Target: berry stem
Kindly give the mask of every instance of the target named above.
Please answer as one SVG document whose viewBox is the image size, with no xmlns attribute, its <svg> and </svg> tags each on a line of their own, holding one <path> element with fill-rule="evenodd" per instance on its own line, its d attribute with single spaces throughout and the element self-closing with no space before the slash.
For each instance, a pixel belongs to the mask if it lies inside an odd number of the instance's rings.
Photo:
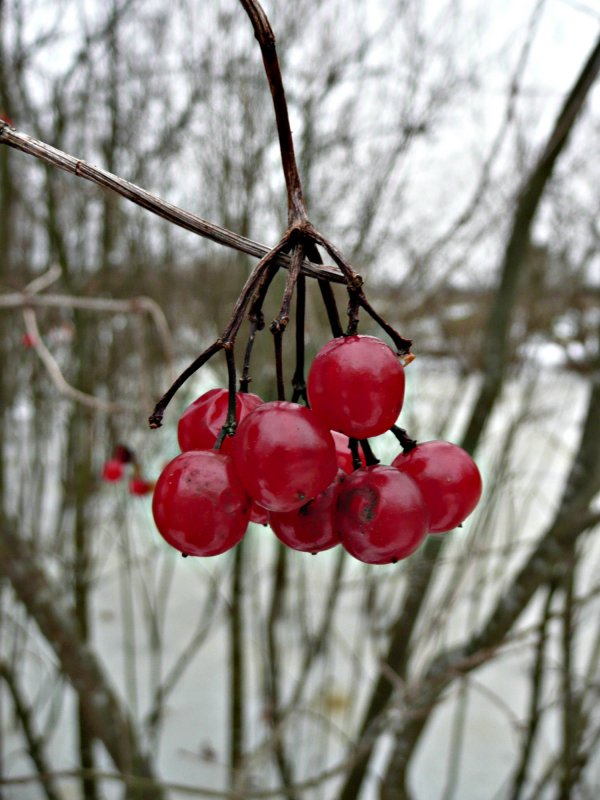
<svg viewBox="0 0 600 800">
<path fill-rule="evenodd" d="M 342 272 L 345 278 L 347 286 L 359 290 L 363 283 L 363 278 L 353 268 L 338 249 L 316 229 L 310 224 L 307 229 L 307 233 L 313 238 L 315 242 L 323 246 L 331 256 Z"/>
<path fill-rule="evenodd" d="M 272 322 L 270 328 L 274 338 L 276 369 L 277 388 L 278 400 L 285 400 L 285 393 L 283 375 L 282 339 L 289 320 L 291 302 L 298 279 L 304 255 L 304 247 L 301 240 L 295 244 L 292 254 L 292 264 L 287 274 L 287 278 L 279 314 Z"/>
<path fill-rule="evenodd" d="M 326 311 L 333 338 L 342 337 L 343 331 L 339 315 L 333 290 L 329 282 L 325 280 L 319 280 L 318 283 L 321 295 Z M 322 259 L 320 253 L 314 241 L 308 239 L 305 245 L 305 251 L 307 258 L 316 264 L 322 264 Z"/>
<path fill-rule="evenodd" d="M 277 397 L 279 401 L 285 401 L 285 391 L 283 375 L 282 342 L 283 330 L 272 328 L 275 354 L 276 375 L 277 391 Z"/>
<path fill-rule="evenodd" d="M 292 254 L 292 263 L 287 275 L 286 284 L 279 313 L 271 325 L 271 330 L 278 329 L 283 333 L 289 321 L 291 301 L 298 279 L 304 256 L 304 247 L 301 241 L 295 245 Z"/>
<path fill-rule="evenodd" d="M 402 448 L 404 453 L 407 454 L 417 446 L 417 441 L 409 437 L 405 429 L 403 429 L 396 425 L 395 425 L 389 430 L 396 437 Z"/>
<path fill-rule="evenodd" d="M 158 402 L 149 418 L 150 429 L 155 429 L 161 427 L 165 410 L 173 397 L 182 385 L 219 350 L 234 344 L 236 335 L 243 320 L 246 308 L 257 289 L 261 284 L 261 280 L 276 257 L 287 248 L 291 235 L 291 231 L 287 231 L 280 241 L 262 258 L 252 271 L 245 284 L 235 305 L 229 322 L 222 336 L 214 342 L 193 361 L 176 379 L 171 386 Z"/>
<path fill-rule="evenodd" d="M 356 438 L 350 437 L 349 440 L 349 448 L 351 452 L 354 471 L 362 467 L 362 463 L 359 452 L 359 442 Z"/>
<path fill-rule="evenodd" d="M 365 461 L 367 466 L 374 466 L 380 463 L 380 461 L 375 455 L 372 449 L 368 439 L 360 439 L 360 445 L 365 457 Z"/>
<path fill-rule="evenodd" d="M 228 325 L 221 338 L 225 342 L 234 342 L 244 317 L 244 313 L 249 303 L 262 284 L 269 267 L 278 255 L 287 249 L 293 230 L 289 229 L 282 238 L 254 268 L 246 281 L 235 305 Z"/>
<path fill-rule="evenodd" d="M 248 313 L 248 317 L 250 322 L 250 331 L 246 347 L 242 377 L 240 384 L 240 390 L 247 392 L 249 384 L 251 380 L 249 372 L 252 353 L 257 331 L 263 330 L 264 326 L 264 316 L 262 312 L 263 304 L 269 288 L 273 279 L 277 273 L 279 268 L 277 263 L 272 263 L 269 268 L 263 274 L 256 290 Z"/>
<path fill-rule="evenodd" d="M 347 307 L 348 323 L 346 334 L 348 336 L 354 335 L 357 333 L 359 321 L 359 301 L 358 292 L 354 289 L 348 287 L 348 294 L 349 298 Z"/>
<path fill-rule="evenodd" d="M 248 393 L 249 386 L 251 379 L 249 374 L 252 351 L 256 337 L 256 333 L 264 328 L 264 319 L 261 311 L 259 314 L 250 314 L 250 328 L 246 346 L 242 371 L 242 375 L 240 379 L 239 391 L 243 393 Z"/>
<path fill-rule="evenodd" d="M 228 375 L 228 410 L 226 420 L 214 445 L 214 450 L 219 450 L 225 437 L 234 435 L 237 427 L 236 402 L 236 388 L 237 380 L 234 349 L 232 345 L 224 347 L 227 365 Z"/>
<path fill-rule="evenodd" d="M 295 331 L 296 357 L 296 365 L 294 374 L 292 380 L 293 389 L 292 402 L 297 402 L 301 398 L 307 406 L 308 402 L 304 370 L 305 364 L 305 341 L 304 337 L 305 321 L 306 297 L 306 282 L 304 277 L 300 274 L 297 281 Z"/>
<path fill-rule="evenodd" d="M 355 302 L 365 310 L 390 337 L 399 353 L 404 355 L 408 353 L 413 342 L 403 337 L 382 317 L 375 310 L 368 301 L 362 288 L 363 284 L 363 279 L 353 268 L 338 249 L 318 231 L 313 226 L 308 226 L 307 233 L 328 252 L 340 269 L 345 277 L 348 290 L 351 295 L 350 303 Z M 354 323 L 354 316 L 350 316 L 351 311 L 349 306 L 349 331 Z M 352 293 L 356 294 L 356 301 L 352 297 Z"/>
<path fill-rule="evenodd" d="M 223 344 L 222 340 L 216 340 L 187 367 L 178 377 L 167 391 L 161 398 L 155 406 L 153 411 L 149 418 L 149 425 L 151 429 L 156 429 L 162 426 L 162 419 L 167 406 L 173 397 L 186 380 L 212 358 L 212 356 L 222 348 Z"/>
<path fill-rule="evenodd" d="M 398 352 L 403 355 L 408 354 L 412 345 L 412 340 L 403 337 L 382 317 L 375 310 L 368 301 L 364 291 L 361 290 L 358 294 L 358 303 L 377 323 L 388 335 L 392 340 Z"/>
</svg>

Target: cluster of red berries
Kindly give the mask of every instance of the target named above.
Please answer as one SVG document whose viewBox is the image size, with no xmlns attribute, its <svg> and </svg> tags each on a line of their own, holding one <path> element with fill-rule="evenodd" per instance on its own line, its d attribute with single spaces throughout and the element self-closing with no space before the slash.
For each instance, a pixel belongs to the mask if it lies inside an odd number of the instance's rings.
<svg viewBox="0 0 600 800">
<path fill-rule="evenodd" d="M 372 456 L 367 439 L 394 428 L 403 403 L 405 380 L 401 360 L 383 341 L 371 336 L 355 335 L 333 339 L 319 351 L 309 371 L 307 385 L 310 407 L 284 401 L 265 402 L 252 393 L 235 394 L 237 426 L 233 435 L 227 427 L 228 391 L 214 388 L 189 405 L 178 423 L 178 439 L 182 453 L 167 465 L 157 481 L 152 502 L 155 522 L 164 539 L 185 555 L 213 556 L 234 547 L 243 537 L 249 521 L 268 522 L 279 539 L 293 549 L 314 553 L 341 544 L 353 557 L 370 564 L 392 563 L 413 553 L 428 533 L 441 533 L 457 526 L 473 511 L 481 495 L 482 484 L 477 466 L 464 450 L 448 442 L 434 441 L 418 444 L 405 437 L 403 450 L 389 466 L 379 465 Z"/>
<path fill-rule="evenodd" d="M 138 463 L 132 450 L 122 444 L 118 444 L 114 449 L 113 453 L 110 459 L 105 462 L 102 472 L 102 480 L 109 482 L 116 482 L 121 480 L 125 475 L 127 469 L 130 468 L 131 475 L 129 479 L 128 488 L 129 493 L 133 495 L 142 496 L 150 494 L 154 488 L 154 482 L 148 480 L 143 477 Z"/>
</svg>

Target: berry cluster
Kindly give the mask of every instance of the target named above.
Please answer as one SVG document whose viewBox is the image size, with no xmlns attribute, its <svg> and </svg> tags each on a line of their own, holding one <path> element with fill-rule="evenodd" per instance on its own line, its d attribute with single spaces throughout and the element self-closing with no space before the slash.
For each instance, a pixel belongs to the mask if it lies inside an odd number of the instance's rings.
<svg viewBox="0 0 600 800">
<path fill-rule="evenodd" d="M 225 552 L 241 540 L 250 521 L 269 523 L 277 537 L 292 549 L 315 553 L 340 544 L 354 557 L 371 565 L 395 562 L 413 553 L 428 533 L 441 533 L 456 527 L 473 511 L 482 492 L 481 478 L 476 465 L 467 453 L 453 444 L 436 440 L 418 445 L 395 425 L 403 403 L 405 382 L 403 366 L 395 353 L 381 340 L 370 336 L 352 335 L 333 339 L 319 351 L 310 368 L 307 384 L 310 407 L 287 401 L 264 402 L 254 394 L 240 392 L 235 395 L 235 425 L 228 421 L 231 409 L 229 391 L 215 388 L 191 403 L 179 421 L 178 438 L 182 453 L 167 465 L 156 483 L 153 500 L 153 517 L 162 536 L 185 555 L 210 556 Z M 393 430 L 404 448 L 389 466 L 380 465 L 370 449 L 368 438 Z"/>
<path fill-rule="evenodd" d="M 142 496 L 150 494 L 154 488 L 154 483 L 143 477 L 140 466 L 132 450 L 125 445 L 119 443 L 114 449 L 111 458 L 104 463 L 102 473 L 102 479 L 107 482 L 114 483 L 123 479 L 127 470 L 131 472 L 128 484 L 128 490 L 131 495 Z"/>
</svg>

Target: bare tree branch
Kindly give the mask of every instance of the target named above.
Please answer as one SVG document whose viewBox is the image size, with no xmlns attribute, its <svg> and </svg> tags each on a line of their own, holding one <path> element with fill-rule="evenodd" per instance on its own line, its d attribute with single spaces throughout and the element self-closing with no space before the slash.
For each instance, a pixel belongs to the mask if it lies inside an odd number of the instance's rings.
<svg viewBox="0 0 600 800">
<path fill-rule="evenodd" d="M 35 731 L 32 715 L 32 709 L 28 704 L 22 693 L 18 684 L 14 670 L 7 662 L 0 660 L 0 677 L 6 685 L 12 698 L 16 716 L 19 722 L 27 744 L 28 753 L 35 766 L 47 800 L 61 800 L 53 779 L 49 774 L 43 740 Z M 49 776 L 45 780 L 40 778 L 45 775 Z"/>
<path fill-rule="evenodd" d="M 506 367 L 506 349 L 509 329 L 519 277 L 522 271 L 534 217 L 557 160 L 565 145 L 600 69 L 600 37 L 596 43 L 565 101 L 539 159 L 524 183 L 518 198 L 511 230 L 504 253 L 499 285 L 488 323 L 485 344 L 484 375 L 482 386 L 463 437 L 462 446 L 470 452 L 474 451 L 500 394 Z M 410 639 L 416 624 L 444 542 L 443 537 L 429 537 L 421 556 L 413 569 L 403 604 L 393 629 L 386 662 L 403 676 L 407 663 Z M 393 688 L 382 673 L 372 693 L 361 727 L 362 734 L 369 728 L 369 720 L 380 714 L 392 695 Z M 340 795 L 340 800 L 351 800 L 357 796 L 364 778 L 368 761 L 367 757 L 359 761 L 349 775 Z M 398 798 L 405 789 L 400 770 L 391 766 L 389 781 L 398 788 Z M 398 756 L 403 759 L 407 753 Z"/>
<path fill-rule="evenodd" d="M 268 253 L 270 248 L 205 220 L 165 201 L 124 179 L 65 153 L 39 140 L 17 131 L 0 119 L 0 142 L 37 158 L 44 162 L 110 190 L 166 220 L 178 226 L 224 246 L 261 259 Z M 301 271 L 309 277 L 321 278 L 338 283 L 345 283 L 344 278 L 338 269 L 325 265 L 317 265 L 305 260 Z M 292 259 L 284 255 L 278 255 L 277 264 L 288 269 Z"/>
<path fill-rule="evenodd" d="M 27 542 L 12 532 L 9 521 L 3 518 L 0 529 L 0 573 L 7 577 L 20 601 L 54 651 L 62 669 L 78 695 L 82 711 L 90 730 L 102 743 L 117 768 L 125 774 L 133 773 L 149 780 L 144 795 L 148 800 L 163 800 L 164 792 L 156 781 L 151 763 L 142 749 L 132 721 L 108 680 L 99 662 L 90 649 L 82 644 L 77 623 L 72 611 L 61 602 L 62 593 L 38 564 L 36 555 Z"/>
</svg>

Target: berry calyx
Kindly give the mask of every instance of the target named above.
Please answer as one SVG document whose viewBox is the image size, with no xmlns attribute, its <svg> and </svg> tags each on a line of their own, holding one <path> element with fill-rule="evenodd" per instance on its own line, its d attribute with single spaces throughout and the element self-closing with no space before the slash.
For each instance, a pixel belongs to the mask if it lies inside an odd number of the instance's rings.
<svg viewBox="0 0 600 800">
<path fill-rule="evenodd" d="M 330 429 L 358 439 L 364 439 L 384 433 L 396 422 L 403 403 L 405 384 L 404 371 L 399 359 L 387 344 L 374 336 L 354 335 L 334 339 L 326 344 L 317 354 L 311 366 L 307 381 L 308 394 L 312 410 Z"/>
<path fill-rule="evenodd" d="M 203 394 L 187 407 L 179 421 L 178 428 L 178 441 L 182 453 L 191 450 L 208 450 L 213 448 L 222 428 L 226 421 L 228 409 L 228 390 L 221 388 L 214 388 Z M 264 402 L 255 394 L 237 392 L 236 397 L 236 413 L 238 424 L 253 410 Z M 226 454 L 231 454 L 232 450 L 233 436 L 225 436 L 219 450 Z"/>
<path fill-rule="evenodd" d="M 167 542 L 186 555 L 203 556 L 212 556 L 220 554 L 233 547 L 241 540 L 247 528 L 251 502 L 237 476 L 230 457 L 217 451 L 186 451 L 168 463 L 158 479 L 154 492 L 152 507 L 155 523 L 160 533 Z"/>
<path fill-rule="evenodd" d="M 347 477 L 339 489 L 335 519 L 335 527 L 344 548 L 358 560 L 371 564 L 393 563 L 408 556 L 418 548 L 428 531 L 429 515 L 424 499 L 416 483 L 408 476 L 389 466 L 373 466 L 357 470 Z"/>
<path fill-rule="evenodd" d="M 430 512 L 430 533 L 442 533 L 453 529 L 463 522 L 476 506 L 482 494 L 482 480 L 477 466 L 469 454 L 460 447 L 448 442 L 435 440 L 419 444 L 407 453 L 402 453 L 394 459 L 391 465 L 409 476 L 418 484 Z"/>
<path fill-rule="evenodd" d="M 123 477 L 124 471 L 123 461 L 113 458 L 105 462 L 102 472 L 102 480 L 109 482 L 114 482 L 118 481 Z"/>
<path fill-rule="evenodd" d="M 335 529 L 334 518 L 338 493 L 341 483 L 345 480 L 346 474 L 342 469 L 338 469 L 337 475 L 332 483 L 320 494 L 315 499 L 293 511 L 285 513 L 271 512 L 270 517 L 270 525 L 277 537 L 287 546 L 298 551 L 314 553 L 329 549 L 340 543 Z"/>
<path fill-rule="evenodd" d="M 285 401 L 275 401 L 261 404 L 240 423 L 233 441 L 233 458 L 236 470 L 248 494 L 260 505 L 270 511 L 287 512 L 298 508 L 317 496 L 333 481 L 337 470 L 335 447 L 330 432 L 309 408 Z"/>
</svg>

